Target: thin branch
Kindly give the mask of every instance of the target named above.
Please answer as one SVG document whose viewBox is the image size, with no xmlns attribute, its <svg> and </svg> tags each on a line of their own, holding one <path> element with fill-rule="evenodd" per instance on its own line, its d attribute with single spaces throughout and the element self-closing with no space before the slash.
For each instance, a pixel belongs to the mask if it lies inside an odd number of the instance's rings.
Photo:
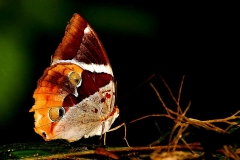
<svg viewBox="0 0 240 160">
<path fill-rule="evenodd" d="M 165 109 L 168 114 L 169 115 L 170 115 L 169 111 L 172 111 L 168 109 L 168 108 L 161 97 L 159 93 L 152 83 L 150 83 L 150 85 L 154 90 L 157 96 Z"/>
<path fill-rule="evenodd" d="M 170 94 L 170 95 L 176 104 L 178 109 L 179 109 L 180 114 L 182 111 L 181 112 L 181 107 L 179 107 L 178 102 L 172 92 L 170 88 L 162 76 L 160 74 L 160 77 L 166 87 Z"/>
</svg>

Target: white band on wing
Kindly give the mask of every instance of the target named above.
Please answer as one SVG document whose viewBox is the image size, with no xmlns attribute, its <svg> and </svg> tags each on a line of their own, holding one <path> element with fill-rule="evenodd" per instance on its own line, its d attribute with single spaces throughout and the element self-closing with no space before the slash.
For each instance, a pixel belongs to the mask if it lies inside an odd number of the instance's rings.
<svg viewBox="0 0 240 160">
<path fill-rule="evenodd" d="M 77 65 L 82 68 L 82 69 L 87 70 L 91 72 L 101 73 L 105 73 L 109 74 L 113 76 L 113 74 L 112 69 L 110 65 L 97 64 L 91 63 L 93 64 L 88 64 L 81 62 L 75 61 L 77 60 L 71 59 L 73 60 L 58 60 L 54 61 L 51 65 L 54 65 L 60 63 L 72 63 Z"/>
</svg>

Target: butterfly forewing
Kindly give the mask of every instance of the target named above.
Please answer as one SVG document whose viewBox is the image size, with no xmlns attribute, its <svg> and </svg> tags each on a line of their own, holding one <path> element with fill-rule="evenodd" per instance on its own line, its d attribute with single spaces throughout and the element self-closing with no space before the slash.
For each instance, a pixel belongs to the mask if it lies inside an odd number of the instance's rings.
<svg viewBox="0 0 240 160">
<path fill-rule="evenodd" d="M 88 24 L 86 20 L 82 18 L 79 14 L 74 14 L 72 18 L 66 28 L 64 37 L 62 41 L 59 45 L 53 56 L 52 60 L 53 62 L 57 60 L 70 60 L 74 58 L 79 62 L 83 62 L 87 64 L 99 64 L 109 65 L 109 61 L 105 51 L 97 35 L 90 25 Z"/>
</svg>

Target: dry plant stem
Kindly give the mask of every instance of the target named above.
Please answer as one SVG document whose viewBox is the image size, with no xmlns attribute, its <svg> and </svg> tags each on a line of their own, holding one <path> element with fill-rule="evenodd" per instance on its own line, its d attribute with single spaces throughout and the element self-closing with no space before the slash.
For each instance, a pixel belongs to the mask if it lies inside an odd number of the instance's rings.
<svg viewBox="0 0 240 160">
<path fill-rule="evenodd" d="M 235 116 L 240 113 L 240 110 L 238 111 L 234 114 L 231 116 Z"/>
<path fill-rule="evenodd" d="M 154 90 L 157 96 L 162 104 L 166 111 L 168 116 L 169 116 L 174 120 L 176 120 L 178 118 L 182 118 L 186 119 L 188 117 L 182 116 L 176 112 L 175 112 L 168 108 L 161 97 L 159 93 L 152 83 L 150 83 L 150 85 Z M 173 115 L 170 114 L 176 115 L 177 118 L 171 116 Z"/>
<path fill-rule="evenodd" d="M 203 122 L 199 120 L 185 117 L 183 117 L 183 122 L 181 123 L 185 123 L 190 124 L 194 126 L 199 126 L 209 130 L 213 130 L 220 133 L 226 133 L 226 131 L 212 124 L 205 121 Z M 171 119 L 177 122 L 177 119 L 171 115 L 161 114 L 153 114 L 151 115 L 147 115 L 131 121 L 130 123 L 133 123 L 146 118 L 153 117 L 166 117 Z M 177 113 L 172 113 L 175 115 L 177 115 Z M 237 125 L 235 126 L 240 126 L 240 125 L 235 124 Z M 221 122 L 225 122 L 223 121 L 218 121 Z M 180 117 L 182 116 L 180 115 L 179 115 Z M 232 125 L 234 125 L 233 123 Z"/>
<path fill-rule="evenodd" d="M 147 147 L 131 147 L 105 148 L 106 151 L 116 153 L 114 154 L 124 152 L 124 153 L 128 152 L 132 152 L 136 151 L 140 152 L 141 151 L 146 151 L 161 150 L 168 149 L 169 146 L 153 146 L 154 147 L 149 146 Z M 89 150 L 87 151 L 83 151 L 68 153 L 64 154 L 64 153 L 55 154 L 48 156 L 44 156 L 34 157 L 36 159 L 58 159 L 74 158 L 88 155 L 92 155 L 96 154 L 96 151 L 94 150 Z M 196 151 L 204 151 L 204 148 L 199 145 L 201 144 L 197 143 L 192 143 L 194 144 L 188 144 L 188 146 L 184 145 L 178 145 L 174 147 L 179 150 L 188 150 L 189 147 Z M 239 149 L 234 153 L 236 154 L 240 154 L 240 149 Z M 222 153 L 225 151 L 221 150 L 217 150 L 217 153 Z M 32 158 L 24 158 L 27 159 L 33 159 L 33 156 Z M 175 146 L 170 146 L 172 148 Z"/>
<path fill-rule="evenodd" d="M 231 116 L 223 119 L 209 120 L 202 121 L 195 119 L 186 117 L 186 114 L 191 105 L 190 101 L 188 105 L 184 112 L 182 114 L 181 108 L 180 111 L 177 107 L 177 112 L 174 111 L 168 108 L 166 104 L 164 102 L 159 93 L 152 83 L 150 83 L 151 87 L 152 87 L 163 106 L 167 113 L 165 114 L 156 114 L 148 115 L 139 118 L 130 122 L 131 123 L 138 121 L 145 118 L 152 117 L 159 117 L 161 116 L 169 118 L 173 120 L 174 120 L 175 124 L 172 130 L 170 135 L 169 144 L 166 149 L 169 151 L 171 150 L 176 151 L 174 150 L 178 149 L 179 145 L 177 145 L 180 139 L 184 142 L 186 148 L 191 149 L 189 150 L 193 152 L 196 148 L 193 147 L 185 141 L 182 137 L 183 132 L 187 129 L 188 126 L 191 125 L 198 127 L 202 127 L 208 130 L 212 130 L 217 132 L 220 133 L 226 133 L 227 130 L 225 130 L 214 125 L 213 123 L 226 123 L 231 125 L 240 126 L 237 122 L 231 122 L 231 120 L 233 120 L 240 119 L 240 110 Z M 163 81 L 173 99 L 178 107 L 180 108 L 180 95 L 178 95 L 178 99 L 176 100 L 167 84 L 166 83 L 162 77 Z M 238 150 L 234 153 L 232 153 L 228 150 L 224 153 L 230 157 L 238 157 L 238 155 L 236 154 L 240 154 L 240 150 Z M 181 85 L 179 90 L 179 94 L 182 94 L 181 93 L 184 77 L 183 77 Z M 172 141 L 172 137 L 177 130 L 178 128 L 178 132 L 175 138 Z M 225 151 L 220 151 L 223 152 Z"/>
<path fill-rule="evenodd" d="M 182 115 L 184 118 L 191 105 L 191 101 L 189 102 L 187 107 Z"/>
<path fill-rule="evenodd" d="M 203 122 L 213 123 L 220 122 L 228 122 L 229 120 L 233 120 L 239 118 L 240 118 L 240 116 L 237 115 L 240 113 L 240 110 L 236 112 L 236 113 L 229 117 L 222 119 L 216 119 L 212 120 L 200 121 Z M 234 123 L 232 124 L 234 125 L 239 124 L 236 122 L 231 122 L 230 124 Z"/>
<path fill-rule="evenodd" d="M 183 83 L 184 81 L 185 75 L 183 75 L 180 86 L 178 95 L 177 104 L 178 105 L 180 110 L 181 110 L 180 105 L 179 107 L 180 103 L 180 99 L 182 90 Z"/>
<path fill-rule="evenodd" d="M 231 116 L 223 119 L 212 120 L 202 121 L 196 119 L 188 118 L 185 116 L 187 111 L 190 107 L 190 103 L 182 115 L 181 113 L 181 115 L 169 109 L 166 105 L 162 99 L 160 95 L 156 89 L 152 84 L 150 84 L 156 93 L 156 94 L 167 112 L 167 115 L 164 116 L 169 118 L 174 119 L 175 123 L 176 123 L 174 126 L 170 136 L 170 141 L 168 142 L 171 142 L 172 136 L 176 129 L 184 123 L 190 124 L 194 126 L 200 126 L 204 128 L 209 130 L 213 130 L 220 133 L 226 133 L 226 131 L 218 127 L 211 123 L 218 123 L 216 122 L 226 123 L 228 124 L 240 126 L 237 122 L 232 122 L 229 120 L 235 120 L 236 118 L 240 118 L 240 116 L 238 115 L 240 112 L 240 110 Z M 178 134 L 174 140 L 173 141 L 173 146 L 177 146 L 176 145 L 179 140 L 179 137 L 187 127 L 187 125 L 184 129 L 180 127 Z M 163 80 L 170 93 L 170 95 L 172 95 L 173 100 L 176 102 L 171 91 L 167 85 L 164 80 Z M 177 103 L 177 106 L 179 106 L 179 100 Z M 172 117 L 173 115 L 178 117 L 175 117 L 177 118 Z M 181 92 L 182 89 L 181 88 L 179 92 Z M 175 150 L 175 148 L 172 149 Z M 147 117 L 149 116 L 144 116 Z M 156 116 L 155 114 L 154 116 Z M 162 114 L 161 116 L 163 116 Z M 182 88 L 182 85 L 181 86 Z"/>
<path fill-rule="evenodd" d="M 181 140 L 188 148 L 192 154 L 196 154 L 191 148 L 187 142 L 182 138 L 181 139 Z"/>
<path fill-rule="evenodd" d="M 170 135 L 169 142 L 170 145 L 171 143 L 172 137 L 175 131 L 178 127 L 179 126 L 181 125 L 178 123 L 182 121 L 182 116 L 178 116 L 180 114 L 176 113 L 168 108 L 162 99 L 159 93 L 152 83 L 150 83 L 151 86 L 154 90 L 161 102 L 167 112 L 168 115 L 162 115 L 168 117 L 174 120 L 176 124 L 174 126 Z M 177 115 L 177 117 L 178 118 L 172 117 L 172 115 L 170 113 Z M 167 85 L 164 80 L 163 78 L 163 82 L 166 84 L 164 85 Z M 169 90 L 170 90 L 170 89 L 168 86 Z M 171 90 L 170 92 L 172 93 Z M 168 151 L 170 150 L 169 148 Z"/>
<path fill-rule="evenodd" d="M 187 129 L 188 125 L 184 124 L 186 125 L 182 124 L 180 127 L 180 128 L 174 140 L 172 141 L 173 145 L 173 151 L 176 151 L 176 147 L 179 141 L 182 137 L 182 133 Z"/>
<path fill-rule="evenodd" d="M 177 110 L 179 113 L 183 113 L 182 112 L 180 105 L 179 107 L 178 100 L 176 100 L 176 99 L 172 92 L 170 88 L 162 76 L 160 74 L 161 79 L 168 90 L 172 98 L 176 104 L 177 106 Z M 181 90 L 182 88 L 180 85 L 180 89 L 179 91 L 181 94 Z M 180 98 L 179 99 L 180 101 Z"/>
<path fill-rule="evenodd" d="M 172 138 L 174 133 L 178 126 L 181 126 L 177 123 L 176 123 L 173 128 L 170 134 L 169 141 L 169 143 L 167 144 L 171 145 L 172 143 Z M 168 153 L 170 150 L 170 148 L 168 148 Z M 174 149 L 175 149 L 175 148 L 174 147 Z"/>
<path fill-rule="evenodd" d="M 223 119 L 219 119 L 213 120 L 202 121 L 184 116 L 183 117 L 184 122 L 187 123 L 191 124 L 195 126 L 200 126 L 209 130 L 213 130 L 217 132 L 224 133 L 226 133 L 225 130 L 222 129 L 212 124 L 213 123 L 225 123 L 233 125 L 240 126 L 237 122 L 232 122 L 229 120 L 234 120 L 238 118 L 240 118 L 240 116 L 238 116 L 236 115 L 240 113 L 240 110 L 236 112 L 236 113 L 229 117 Z M 152 88 L 153 88 L 162 104 L 167 112 L 168 116 L 164 116 L 175 120 L 176 122 L 176 118 L 172 117 L 173 116 L 168 113 L 170 113 L 177 116 L 178 117 L 182 117 L 182 115 L 180 115 L 177 113 L 169 109 L 166 105 L 162 99 L 160 95 L 156 89 L 152 84 L 150 84 Z M 175 99 L 174 96 L 173 99 Z M 172 93 L 171 94 L 172 96 Z"/>
<path fill-rule="evenodd" d="M 181 116 L 177 116 L 177 123 L 175 120 L 175 124 L 174 126 L 171 134 L 170 135 L 169 142 L 170 144 L 173 135 L 178 126 L 181 126 L 181 128 L 183 124 L 181 123 L 186 114 L 186 113 L 190 107 L 191 101 L 188 106 L 185 110 L 183 114 L 182 111 L 179 104 L 180 104 L 180 97 L 182 89 L 184 78 L 184 77 L 183 75 L 179 91 L 177 103 L 177 111 L 178 109 L 177 113 L 183 115 Z M 176 137 L 177 139 L 179 136 L 179 139 L 181 135 L 182 136 L 182 132 L 184 131 L 180 132 L 182 130 L 180 129 L 178 133 L 181 134 L 176 136 L 178 137 Z M 173 144 L 177 145 L 178 141 L 178 140 L 174 142 L 173 140 Z M 170 92 L 171 92 L 170 88 L 168 87 Z M 187 126 L 184 130 L 189 126 L 187 124 Z M 175 151 L 175 148 L 172 150 Z M 154 85 L 153 87 L 155 88 Z"/>
<path fill-rule="evenodd" d="M 178 113 L 177 113 L 169 109 L 164 102 L 161 97 L 159 93 L 156 88 L 155 88 L 153 84 L 150 83 L 151 87 L 153 88 L 155 92 L 158 96 L 160 100 L 168 114 L 168 116 L 172 118 L 173 120 L 174 118 L 175 124 L 170 135 L 169 142 L 169 144 L 171 144 L 171 140 L 173 145 L 174 146 L 176 146 L 178 143 L 179 139 L 181 139 L 182 135 L 183 132 L 187 129 L 188 125 L 188 124 L 181 123 L 183 122 L 183 118 L 185 118 L 186 113 L 190 107 L 191 102 L 190 104 L 189 102 L 189 104 L 183 113 L 182 112 L 180 109 Z M 175 131 L 180 125 L 180 128 L 176 137 L 173 141 L 172 140 L 173 135 Z M 172 113 L 176 115 L 177 116 L 176 118 L 172 117 L 173 116 L 169 113 Z M 176 147 L 172 147 L 174 152 L 176 149 Z M 168 87 L 170 92 L 172 93 L 169 87 Z M 170 148 L 168 148 L 168 151 L 170 151 Z M 181 93 L 181 88 L 179 92 Z M 178 114 L 181 113 L 182 113 L 182 115 Z M 165 82 L 164 79 L 163 81 Z M 167 85 L 166 82 L 165 84 Z M 178 104 L 177 106 L 179 106 Z"/>
<path fill-rule="evenodd" d="M 165 114 L 154 114 L 150 115 L 147 115 L 131 121 L 128 123 L 133 123 L 141 120 L 149 117 L 167 117 L 171 119 L 174 119 L 170 116 Z"/>
<path fill-rule="evenodd" d="M 183 112 L 181 116 L 177 116 L 177 121 L 176 119 L 175 124 L 171 132 L 169 140 L 169 144 L 171 143 L 172 139 L 172 137 L 175 131 L 178 127 L 179 126 L 180 126 L 180 130 L 178 132 L 179 137 L 178 139 L 178 135 L 172 143 L 176 145 L 178 143 L 179 139 L 183 132 L 188 126 L 189 125 L 181 122 L 183 122 L 183 118 L 184 118 L 189 108 L 190 108 L 191 103 L 190 101 L 187 107 L 184 112 Z M 182 127 L 187 125 L 187 127 L 183 130 L 181 130 Z M 174 149 L 173 151 L 175 151 Z"/>
<path fill-rule="evenodd" d="M 202 121 L 194 119 L 189 118 L 189 119 L 188 123 L 193 125 L 194 126 L 199 126 L 204 128 L 208 130 L 213 130 L 219 133 L 226 133 L 226 132 L 225 130 L 218 127 L 206 121 Z M 223 118 L 222 121 L 218 121 L 222 123 L 223 122 L 224 122 Z M 237 126 L 239 126 L 238 124 Z"/>
<path fill-rule="evenodd" d="M 120 158 L 119 156 L 111 152 L 106 150 L 106 149 L 99 147 L 95 150 L 95 152 L 96 154 L 101 155 L 105 157 L 111 158 L 112 159 L 116 159 L 116 160 Z"/>
<path fill-rule="evenodd" d="M 226 157 L 230 157 L 234 159 L 240 159 L 240 157 L 235 153 L 234 153 L 228 145 L 224 145 L 223 148 L 223 153 L 224 153 Z"/>
<path fill-rule="evenodd" d="M 167 108 L 169 107 L 166 106 L 159 93 L 153 85 L 154 84 L 150 83 L 151 86 L 154 90 L 158 97 L 162 103 L 163 106 L 167 112 L 168 115 L 170 115 L 169 112 L 174 112 L 171 110 Z"/>
<path fill-rule="evenodd" d="M 240 148 L 238 149 L 236 149 L 235 153 L 239 155 L 240 155 Z"/>
<path fill-rule="evenodd" d="M 115 148 L 109 149 L 107 148 L 106 150 L 114 152 L 130 151 L 145 151 L 159 149 L 167 149 L 169 146 L 149 146 L 145 147 L 129 147 Z M 194 144 L 189 144 L 190 147 L 200 151 L 203 151 L 203 147 L 201 147 L 199 143 L 192 143 Z M 184 145 L 177 145 L 176 148 L 179 149 L 189 149 Z M 174 147 L 172 146 L 170 146 L 170 147 Z"/>
</svg>

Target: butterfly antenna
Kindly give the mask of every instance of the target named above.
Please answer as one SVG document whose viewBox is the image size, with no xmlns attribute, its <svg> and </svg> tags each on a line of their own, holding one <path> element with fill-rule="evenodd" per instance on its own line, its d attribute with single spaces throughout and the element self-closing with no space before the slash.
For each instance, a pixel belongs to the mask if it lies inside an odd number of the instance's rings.
<svg viewBox="0 0 240 160">
<path fill-rule="evenodd" d="M 153 78 L 156 74 L 151 75 L 147 80 L 146 80 L 138 86 L 124 96 L 116 103 L 117 105 L 124 99 L 128 96 L 133 93 L 139 88 Z"/>
<path fill-rule="evenodd" d="M 115 100 L 116 100 L 118 96 L 117 93 L 117 82 L 116 80 L 114 84 L 115 86 Z M 117 104 L 117 103 L 116 102 L 116 104 Z"/>
</svg>

